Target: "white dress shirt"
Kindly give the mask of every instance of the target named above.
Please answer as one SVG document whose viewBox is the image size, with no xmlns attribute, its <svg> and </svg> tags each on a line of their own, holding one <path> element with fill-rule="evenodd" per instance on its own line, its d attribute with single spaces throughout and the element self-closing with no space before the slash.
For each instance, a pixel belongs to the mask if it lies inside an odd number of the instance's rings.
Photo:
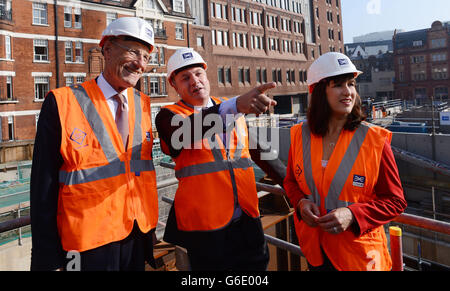
<svg viewBox="0 0 450 291">
<path fill-rule="evenodd" d="M 117 109 L 119 104 L 116 99 L 112 98 L 114 96 L 119 93 L 125 96 L 125 105 L 128 111 L 128 101 L 127 90 L 125 90 L 121 92 L 117 92 L 106 80 L 101 73 L 97 80 L 97 84 L 102 92 L 112 113 L 113 119 L 115 119 Z"/>
</svg>

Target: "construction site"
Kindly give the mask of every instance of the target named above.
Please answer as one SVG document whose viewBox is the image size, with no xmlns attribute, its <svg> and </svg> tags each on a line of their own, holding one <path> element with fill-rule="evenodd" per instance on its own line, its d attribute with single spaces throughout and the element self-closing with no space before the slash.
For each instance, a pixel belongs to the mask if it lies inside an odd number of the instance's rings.
<svg viewBox="0 0 450 291">
<path fill-rule="evenodd" d="M 406 105 L 398 100 L 373 104 L 369 121 L 393 131 L 392 147 L 408 205 L 405 212 L 385 227 L 393 261 L 400 264 L 398 270 L 411 271 L 450 270 L 450 150 L 450 126 L 447 122 L 450 111 L 447 103 L 438 103 L 432 105 Z M 30 270 L 31 240 L 29 189 L 31 166 L 31 158 L 25 161 L 4 163 L 0 165 L 0 270 Z M 293 209 L 288 200 L 282 187 L 273 183 L 256 164 L 254 165 L 262 222 L 270 253 L 269 271 L 306 271 L 308 267 L 297 241 L 293 224 Z M 156 138 L 154 145 L 153 157 L 156 168 L 159 203 L 159 220 L 156 233 L 158 241 L 155 248 L 156 269 L 147 265 L 147 271 L 189 271 L 189 262 L 185 249 L 162 241 L 165 224 L 178 182 L 174 174 L 174 165 L 170 158 L 162 153 Z M 268 116 L 247 120 L 250 127 L 257 127 L 259 133 L 267 134 L 269 139 L 278 138 L 274 143 L 279 145 L 279 158 L 287 164 L 290 136 L 290 127 L 304 120 L 306 116 L 290 115 L 288 116 Z M 2 146 L 0 153 L 3 157 L 25 154 L 17 152 L 17 148 L 10 148 Z M 401 228 L 401 236 L 394 238 L 388 234 L 391 226 Z M 30 148 L 20 148 L 27 156 L 33 152 Z"/>
</svg>

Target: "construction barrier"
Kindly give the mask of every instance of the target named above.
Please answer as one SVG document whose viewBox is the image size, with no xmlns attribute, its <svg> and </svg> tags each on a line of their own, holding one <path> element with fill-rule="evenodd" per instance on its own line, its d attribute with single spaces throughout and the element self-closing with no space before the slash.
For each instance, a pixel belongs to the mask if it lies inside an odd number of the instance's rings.
<svg viewBox="0 0 450 291">
<path fill-rule="evenodd" d="M 402 229 L 396 226 L 391 226 L 390 228 L 389 226 L 390 242 L 391 251 L 392 265 L 392 271 L 403 271 L 403 261 L 402 240 Z"/>
</svg>

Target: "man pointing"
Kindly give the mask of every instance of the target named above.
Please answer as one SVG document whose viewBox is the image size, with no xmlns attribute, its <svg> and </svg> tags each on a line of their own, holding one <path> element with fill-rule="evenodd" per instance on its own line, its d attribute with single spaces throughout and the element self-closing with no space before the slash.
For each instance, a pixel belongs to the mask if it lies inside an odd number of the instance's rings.
<svg viewBox="0 0 450 291">
<path fill-rule="evenodd" d="M 168 69 L 169 81 L 181 98 L 177 103 L 163 107 L 156 117 L 155 123 L 161 138 L 162 151 L 171 156 L 175 162 L 175 174 L 179 182 L 173 205 L 169 215 L 164 237 L 165 241 L 182 246 L 187 249 L 192 270 L 265 270 L 269 259 L 268 251 L 260 219 L 254 173 L 251 163 L 247 128 L 243 114 L 251 113 L 258 114 L 263 113 L 277 103 L 265 95 L 266 91 L 275 87 L 275 83 L 264 84 L 242 95 L 232 99 L 211 97 L 209 83 L 206 72 L 207 65 L 201 56 L 192 49 L 184 48 L 176 51 L 168 61 Z M 188 130 L 182 128 L 182 124 L 191 124 Z M 201 134 L 195 133 L 201 129 Z"/>
</svg>

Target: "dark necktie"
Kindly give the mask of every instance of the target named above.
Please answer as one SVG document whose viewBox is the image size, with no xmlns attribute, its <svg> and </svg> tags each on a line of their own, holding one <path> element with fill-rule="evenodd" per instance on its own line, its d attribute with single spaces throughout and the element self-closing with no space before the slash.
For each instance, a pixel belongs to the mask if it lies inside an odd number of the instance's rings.
<svg viewBox="0 0 450 291">
<path fill-rule="evenodd" d="M 118 107 L 116 112 L 115 121 L 119 132 L 122 138 L 123 143 L 126 150 L 128 138 L 129 133 L 128 118 L 128 114 L 127 109 L 125 103 L 125 98 L 122 94 L 118 94 L 113 97 L 118 103 Z"/>
</svg>

